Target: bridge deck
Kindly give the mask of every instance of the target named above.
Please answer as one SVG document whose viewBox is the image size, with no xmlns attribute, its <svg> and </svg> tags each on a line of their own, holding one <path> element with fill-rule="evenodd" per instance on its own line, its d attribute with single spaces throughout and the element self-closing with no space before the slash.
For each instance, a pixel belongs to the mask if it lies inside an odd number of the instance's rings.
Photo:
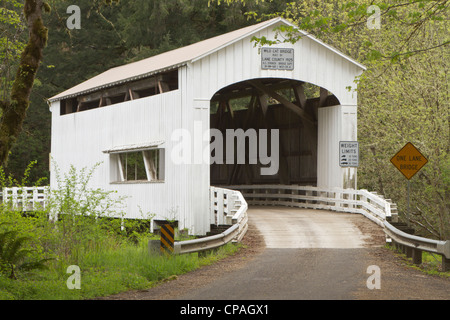
<svg viewBox="0 0 450 320">
<path fill-rule="evenodd" d="M 372 224 L 382 233 L 381 229 L 369 220 L 358 214 L 331 212 L 333 211 L 294 208 L 262 206 L 249 207 L 248 213 L 249 222 L 255 226 L 260 232 L 264 238 L 267 248 L 362 248 L 373 242 L 370 235 L 363 233 L 358 226 L 365 224 Z"/>
</svg>

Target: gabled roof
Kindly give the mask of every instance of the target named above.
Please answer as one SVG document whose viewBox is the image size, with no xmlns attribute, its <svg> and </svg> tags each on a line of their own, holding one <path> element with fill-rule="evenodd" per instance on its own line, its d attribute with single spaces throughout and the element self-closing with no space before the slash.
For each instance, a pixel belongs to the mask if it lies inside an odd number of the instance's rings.
<svg viewBox="0 0 450 320">
<path fill-rule="evenodd" d="M 106 71 L 75 86 L 49 99 L 50 102 L 88 93 L 94 91 L 147 77 L 151 75 L 180 67 L 190 62 L 194 62 L 242 39 L 258 32 L 264 29 L 275 25 L 280 22 L 290 26 L 297 26 L 282 18 L 275 18 L 264 22 L 243 28 L 180 48 L 135 62 L 113 68 Z M 366 69 L 363 65 L 352 59 L 334 48 L 324 43 L 303 31 L 299 31 L 305 36 L 319 43 L 364 70 Z"/>
</svg>

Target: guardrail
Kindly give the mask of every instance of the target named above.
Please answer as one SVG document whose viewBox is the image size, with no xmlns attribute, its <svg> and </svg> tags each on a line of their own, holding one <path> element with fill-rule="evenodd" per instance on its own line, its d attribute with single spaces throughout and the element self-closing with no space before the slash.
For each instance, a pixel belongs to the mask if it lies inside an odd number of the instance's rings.
<svg viewBox="0 0 450 320">
<path fill-rule="evenodd" d="M 404 232 L 396 228 L 386 220 L 384 223 L 384 232 L 393 240 L 395 245 L 401 249 L 408 257 L 412 258 L 412 262 L 415 264 L 422 264 L 422 251 L 438 254 L 442 256 L 442 271 L 450 271 L 450 241 L 440 241 L 412 235 Z"/>
<path fill-rule="evenodd" d="M 281 185 L 238 185 L 227 187 L 234 190 L 240 190 L 247 201 L 249 205 L 271 205 L 331 210 L 331 211 L 355 213 L 361 214 L 368 218 L 383 228 L 387 238 L 387 242 L 392 242 L 403 250 L 409 258 L 410 256 L 414 264 L 420 264 L 422 261 L 422 250 L 443 256 L 442 257 L 442 271 L 450 271 L 450 241 L 440 241 L 416 236 L 403 232 L 391 224 L 398 221 L 397 207 L 390 199 L 386 199 L 382 196 L 366 190 L 344 189 L 335 188 L 331 189 L 307 186 Z"/>
<path fill-rule="evenodd" d="M 230 242 L 240 242 L 246 233 L 248 228 L 248 219 L 247 212 L 248 206 L 241 192 L 222 188 L 210 187 L 210 208 L 212 221 L 217 225 L 229 225 L 230 227 L 222 233 L 197 239 L 175 242 L 174 245 L 174 254 L 180 254 L 198 252 L 215 249 Z"/>
</svg>

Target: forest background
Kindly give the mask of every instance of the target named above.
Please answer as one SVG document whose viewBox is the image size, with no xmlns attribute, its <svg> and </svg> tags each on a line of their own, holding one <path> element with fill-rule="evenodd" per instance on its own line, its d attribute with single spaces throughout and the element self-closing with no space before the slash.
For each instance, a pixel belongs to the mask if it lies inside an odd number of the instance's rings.
<svg viewBox="0 0 450 320">
<path fill-rule="evenodd" d="M 367 66 L 368 69 L 358 81 L 358 140 L 360 144 L 360 166 L 358 170 L 358 187 L 379 193 L 397 203 L 401 218 L 416 228 L 417 233 L 437 239 L 450 239 L 450 117 L 448 80 L 449 46 L 449 1 L 417 0 L 363 1 L 309 1 L 288 2 L 276 0 L 269 1 L 155 0 L 86 1 L 47 0 L 51 12 L 43 14 L 44 23 L 48 30 L 48 40 L 34 84 L 23 128 L 12 148 L 4 170 L 19 179 L 32 161 L 37 161 L 29 177 L 31 183 L 49 175 L 50 132 L 51 118 L 46 99 L 113 67 L 161 53 L 277 16 L 288 18 L 305 30 Z M 24 50 L 29 35 L 23 13 L 23 0 L 0 0 L 0 98 L 7 101 L 19 62 L 20 53 Z M 408 142 L 413 143 L 430 161 L 410 180 L 411 192 L 410 209 L 407 213 L 407 180 L 389 161 Z M 81 8 L 81 29 L 67 29 L 67 9 L 72 4 Z M 287 28 L 280 30 L 282 41 L 298 41 L 295 30 Z M 380 14 L 379 26 L 374 28 L 371 19 L 375 11 L 367 10 L 372 5 L 376 5 Z M 261 45 L 266 39 L 259 39 Z"/>
</svg>

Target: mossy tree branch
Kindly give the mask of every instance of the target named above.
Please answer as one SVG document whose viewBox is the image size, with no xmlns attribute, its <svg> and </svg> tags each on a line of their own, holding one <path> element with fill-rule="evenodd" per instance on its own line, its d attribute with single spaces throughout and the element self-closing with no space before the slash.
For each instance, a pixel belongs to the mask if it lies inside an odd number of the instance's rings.
<svg viewBox="0 0 450 320">
<path fill-rule="evenodd" d="M 43 10 L 48 11 L 49 7 L 41 0 L 26 0 L 24 7 L 24 14 L 29 33 L 29 40 L 21 56 L 19 65 L 13 85 L 11 89 L 10 99 L 7 101 L 0 101 L 0 107 L 2 111 L 2 115 L 0 121 L 0 165 L 4 165 L 7 163 L 9 152 L 21 131 L 22 127 L 30 101 L 30 96 L 34 81 L 41 61 L 43 57 L 43 50 L 47 44 L 48 34 L 48 30 L 44 25 L 42 17 Z"/>
</svg>

